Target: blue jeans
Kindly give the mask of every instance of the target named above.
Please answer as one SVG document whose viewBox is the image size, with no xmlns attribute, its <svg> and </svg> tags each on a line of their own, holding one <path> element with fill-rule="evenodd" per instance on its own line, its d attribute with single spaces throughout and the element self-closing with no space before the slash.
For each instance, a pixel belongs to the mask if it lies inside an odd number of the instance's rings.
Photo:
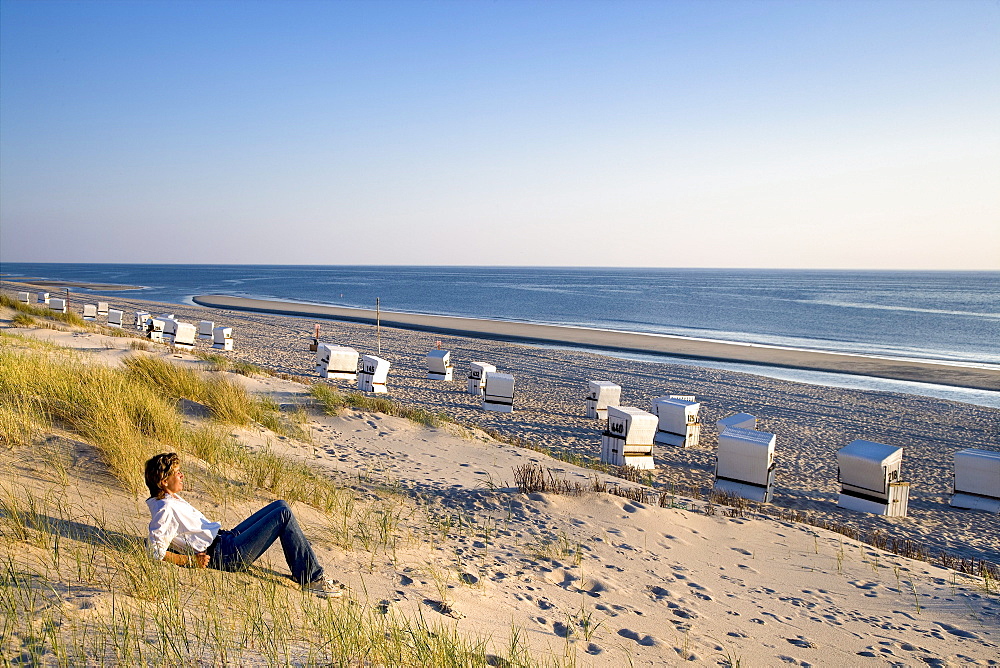
<svg viewBox="0 0 1000 668">
<path fill-rule="evenodd" d="M 272 503 L 252 515 L 230 531 L 220 531 L 218 539 L 211 551 L 208 567 L 224 571 L 243 570 L 255 562 L 276 540 L 280 540 L 285 559 L 294 580 L 302 586 L 323 578 L 323 571 L 289 506 L 285 501 L 278 500 Z"/>
</svg>

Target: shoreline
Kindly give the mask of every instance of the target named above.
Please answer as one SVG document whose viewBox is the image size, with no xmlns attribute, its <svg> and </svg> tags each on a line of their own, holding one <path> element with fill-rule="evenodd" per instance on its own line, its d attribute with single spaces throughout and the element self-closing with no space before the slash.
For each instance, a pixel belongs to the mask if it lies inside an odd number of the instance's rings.
<svg viewBox="0 0 1000 668">
<path fill-rule="evenodd" d="M 1000 391 L 1000 371 L 938 363 L 766 346 L 684 338 L 675 336 L 593 329 L 556 325 L 502 321 L 453 316 L 425 315 L 394 312 L 381 312 L 381 323 L 388 327 L 513 342 L 560 344 L 608 350 L 659 354 L 684 358 L 741 363 L 849 374 L 983 390 Z M 374 310 L 238 297 L 226 295 L 199 295 L 191 298 L 195 304 L 206 307 L 374 324 L 376 315 Z"/>
</svg>

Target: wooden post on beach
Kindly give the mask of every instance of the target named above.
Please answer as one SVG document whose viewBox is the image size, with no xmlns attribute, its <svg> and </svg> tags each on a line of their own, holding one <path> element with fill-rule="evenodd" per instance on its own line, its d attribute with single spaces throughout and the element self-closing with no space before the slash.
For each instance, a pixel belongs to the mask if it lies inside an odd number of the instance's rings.
<svg viewBox="0 0 1000 668">
<path fill-rule="evenodd" d="M 377 336 L 377 344 L 378 354 L 381 355 L 380 336 L 380 298 L 376 297 L 376 314 Z"/>
<path fill-rule="evenodd" d="M 314 337 L 309 349 L 312 352 L 316 352 L 318 349 L 320 333 L 320 324 L 314 324 Z"/>
</svg>

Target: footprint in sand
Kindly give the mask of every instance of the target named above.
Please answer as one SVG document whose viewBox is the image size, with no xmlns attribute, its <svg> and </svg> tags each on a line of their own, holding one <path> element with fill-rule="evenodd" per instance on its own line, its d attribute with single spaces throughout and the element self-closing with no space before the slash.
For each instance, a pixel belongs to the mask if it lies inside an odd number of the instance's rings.
<svg viewBox="0 0 1000 668">
<path fill-rule="evenodd" d="M 649 635 L 644 635 L 640 636 L 640 634 L 628 628 L 623 628 L 617 632 L 619 636 L 635 641 L 638 644 L 644 646 L 655 646 L 663 643 L 660 643 L 653 637 Z"/>
<path fill-rule="evenodd" d="M 978 640 L 979 636 L 972 632 L 959 628 L 950 625 L 942 622 L 936 621 L 935 623 L 949 633 L 961 638 Z"/>
<path fill-rule="evenodd" d="M 423 603 L 440 614 L 456 619 L 461 619 L 465 617 L 464 614 L 456 610 L 446 603 L 442 601 L 433 600 L 428 598 L 423 600 Z"/>
<path fill-rule="evenodd" d="M 798 647 L 811 649 L 817 647 L 814 643 L 805 637 L 803 636 L 798 636 L 794 638 L 786 638 L 787 642 Z"/>
<path fill-rule="evenodd" d="M 683 619 L 695 619 L 699 617 L 695 612 L 681 608 L 675 604 L 671 604 L 670 607 L 674 609 L 671 610 L 672 614 Z"/>
<path fill-rule="evenodd" d="M 665 598 L 669 598 L 671 594 L 668 590 L 658 586 L 651 586 L 648 588 L 652 598 L 657 601 L 659 601 Z"/>
</svg>

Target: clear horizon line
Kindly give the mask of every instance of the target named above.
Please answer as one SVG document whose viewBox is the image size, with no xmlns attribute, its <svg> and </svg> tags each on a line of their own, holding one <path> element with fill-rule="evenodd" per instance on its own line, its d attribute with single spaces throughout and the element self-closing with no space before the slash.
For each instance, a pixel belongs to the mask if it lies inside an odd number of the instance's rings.
<svg viewBox="0 0 1000 668">
<path fill-rule="evenodd" d="M 822 267 L 770 267 L 748 266 L 739 267 L 705 266 L 644 266 L 622 265 L 582 265 L 560 264 L 546 265 L 524 264 L 422 264 L 388 263 L 377 264 L 361 263 L 338 263 L 330 264 L 308 263 L 210 262 L 164 262 L 146 263 L 103 261 L 25 261 L 0 259 L 0 264 L 65 265 L 113 265 L 136 266 L 254 266 L 277 267 L 387 267 L 410 268 L 489 268 L 538 269 L 596 269 L 651 270 L 732 271 L 799 271 L 844 272 L 860 271 L 871 272 L 939 272 L 962 273 L 1000 273 L 1000 267 L 990 269 L 972 268 L 953 269 L 949 268 L 908 268 L 892 267 L 888 268 Z M 1 272 L 0 276 L 8 276 Z"/>
</svg>

